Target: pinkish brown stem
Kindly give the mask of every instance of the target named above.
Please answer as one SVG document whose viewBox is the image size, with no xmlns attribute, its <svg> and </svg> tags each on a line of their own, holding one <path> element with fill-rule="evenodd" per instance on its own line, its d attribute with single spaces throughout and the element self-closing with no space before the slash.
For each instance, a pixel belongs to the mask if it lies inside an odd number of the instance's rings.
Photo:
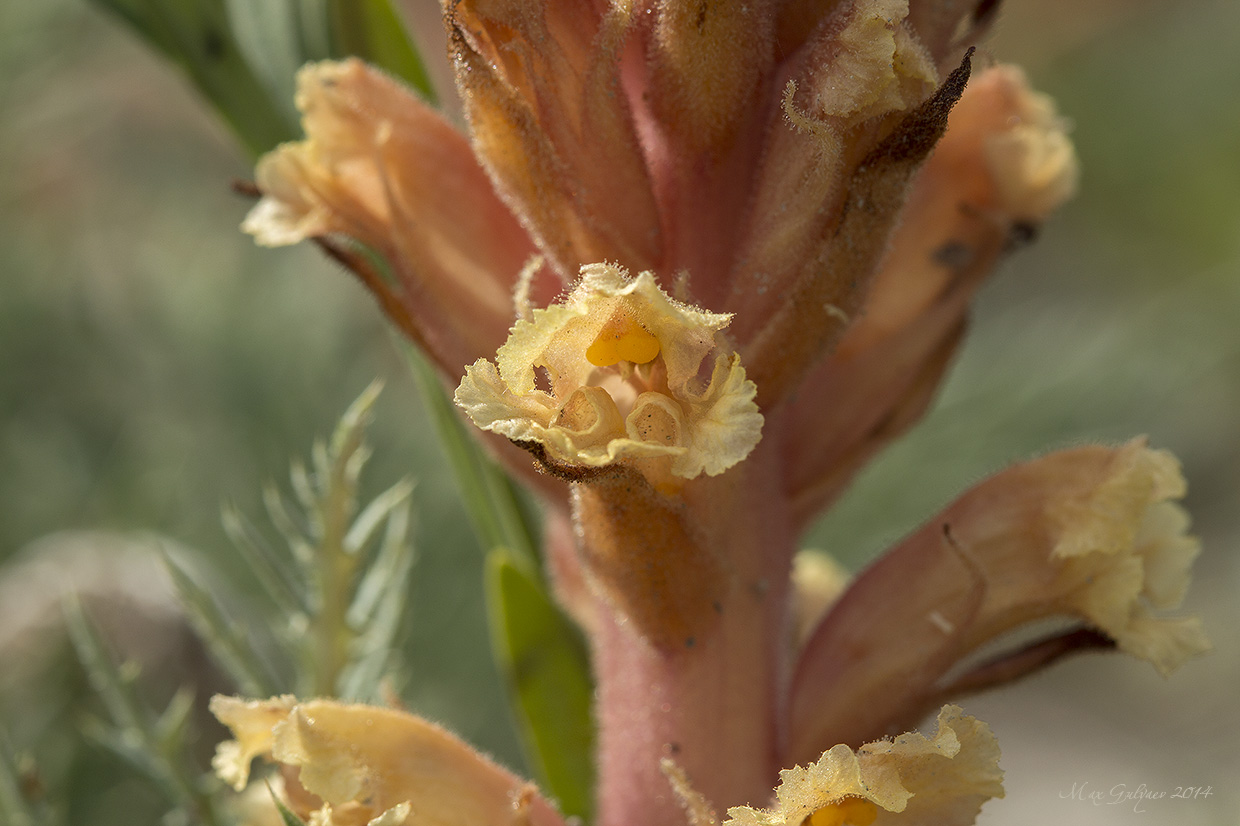
<svg viewBox="0 0 1240 826">
<path fill-rule="evenodd" d="M 719 811 L 741 804 L 766 805 L 776 782 L 785 736 L 788 655 L 787 606 L 792 544 L 782 498 L 771 495 L 779 486 L 762 484 L 770 463 L 755 455 L 741 468 L 716 479 L 700 480 L 686 487 L 679 515 L 683 537 L 707 548 L 723 573 L 717 577 L 700 559 L 700 549 L 685 556 L 694 560 L 688 580 L 698 571 L 698 587 L 673 604 L 696 602 L 704 591 L 712 594 L 711 616 L 704 622 L 694 609 L 686 617 L 664 617 L 669 608 L 661 603 L 646 621 L 613 609 L 615 594 L 601 600 L 592 642 L 598 691 L 600 826 L 684 826 L 685 816 L 660 768 L 661 758 L 670 758 L 684 769 L 693 785 Z M 602 530 L 619 530 L 624 524 L 608 524 L 598 503 L 578 507 L 587 543 Z M 661 582 L 672 591 L 689 588 L 676 572 L 659 572 Z M 657 629 L 645 634 L 642 626 L 659 621 L 687 631 L 669 637 Z M 627 504 L 614 509 L 632 518 L 636 510 Z"/>
</svg>

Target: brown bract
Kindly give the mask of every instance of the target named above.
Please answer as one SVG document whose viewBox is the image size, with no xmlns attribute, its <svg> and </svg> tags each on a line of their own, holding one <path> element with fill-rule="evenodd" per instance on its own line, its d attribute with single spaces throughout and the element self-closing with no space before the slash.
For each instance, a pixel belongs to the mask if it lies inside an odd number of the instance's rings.
<svg viewBox="0 0 1240 826">
<path fill-rule="evenodd" d="M 798 513 L 808 519 L 826 507 L 873 455 L 919 419 L 931 400 L 962 337 L 973 295 L 1006 254 L 1074 190 L 1078 167 L 1062 123 L 1047 98 L 1031 91 L 1018 68 L 997 65 L 972 78 L 947 120 L 947 130 L 914 180 L 900 223 L 875 273 L 857 317 L 850 320 L 833 351 L 813 368 L 798 392 L 791 429 L 803 438 L 788 443 L 789 484 Z M 989 152 L 995 147 L 1010 160 L 994 163 Z"/>
</svg>

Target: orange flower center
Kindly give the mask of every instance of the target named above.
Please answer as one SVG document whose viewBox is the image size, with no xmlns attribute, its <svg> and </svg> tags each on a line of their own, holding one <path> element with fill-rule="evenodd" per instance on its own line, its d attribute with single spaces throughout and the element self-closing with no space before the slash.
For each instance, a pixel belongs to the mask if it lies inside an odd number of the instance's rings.
<svg viewBox="0 0 1240 826">
<path fill-rule="evenodd" d="M 659 355 L 661 347 L 657 338 L 638 322 L 625 312 L 615 314 L 604 326 L 592 344 L 587 348 L 586 357 L 591 364 L 600 367 L 606 367 L 625 361 L 635 364 L 645 364 L 651 362 Z"/>
<path fill-rule="evenodd" d="M 877 816 L 877 807 L 872 802 L 859 798 L 848 798 L 828 805 L 814 812 L 803 822 L 802 826 L 870 826 L 875 820 Z"/>
</svg>

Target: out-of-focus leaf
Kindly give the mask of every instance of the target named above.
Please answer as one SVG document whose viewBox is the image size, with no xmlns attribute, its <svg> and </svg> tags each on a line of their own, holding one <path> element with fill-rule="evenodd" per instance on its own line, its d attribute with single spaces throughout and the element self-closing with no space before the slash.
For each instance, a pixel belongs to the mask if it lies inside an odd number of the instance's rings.
<svg viewBox="0 0 1240 826">
<path fill-rule="evenodd" d="M 132 730 L 124 730 L 110 726 L 105 721 L 89 715 L 81 721 L 81 732 L 93 743 L 107 750 L 138 772 L 154 780 L 164 794 L 177 802 L 183 802 L 181 791 L 176 785 L 168 783 L 158 754 L 150 748 L 146 739 L 138 735 Z"/>
<path fill-rule="evenodd" d="M 333 29 L 337 39 L 336 48 L 340 53 L 357 55 L 405 81 L 432 105 L 437 101 L 422 59 L 390 0 L 330 0 Z"/>
<path fill-rule="evenodd" d="M 297 114 L 293 102 L 296 72 L 304 62 L 298 22 L 299 15 L 296 0 L 223 0 L 227 15 L 227 21 L 243 57 L 264 89 L 268 98 L 279 110 L 284 118 L 296 122 Z"/>
<path fill-rule="evenodd" d="M 83 732 L 150 778 L 160 789 L 170 803 L 196 816 L 199 822 L 212 826 L 218 822 L 212 803 L 198 788 L 194 772 L 185 766 L 183 749 L 192 701 L 188 692 L 179 692 L 159 720 L 139 696 L 133 684 L 137 669 L 118 667 L 102 638 L 75 598 L 68 598 L 63 607 L 67 630 L 72 644 L 93 688 L 103 702 L 111 721 L 88 717 L 83 724 Z"/>
<path fill-rule="evenodd" d="M 402 342 L 424 404 L 431 417 L 460 491 L 463 502 L 484 548 L 509 548 L 531 572 L 539 570 L 536 534 L 515 486 L 507 476 L 482 450 L 467 431 L 452 401 L 444 390 L 433 368 L 413 345 Z"/>
<path fill-rule="evenodd" d="M 186 743 L 191 725 L 191 716 L 194 709 L 195 693 L 192 686 L 184 685 L 177 690 L 165 710 L 154 723 L 153 733 L 167 753 L 179 753 Z"/>
<path fill-rule="evenodd" d="M 413 551 L 407 540 L 409 518 L 407 509 L 396 507 L 403 503 L 403 498 L 393 502 L 386 515 L 387 533 L 357 586 L 346 619 L 350 627 L 360 628 L 368 624 L 378 611 L 378 607 L 388 591 L 400 590 L 402 597 L 407 597 L 407 592 L 399 587 L 405 564 L 413 559 Z"/>
<path fill-rule="evenodd" d="M 299 116 L 294 105 L 295 79 L 298 69 L 308 61 L 358 55 L 406 81 L 432 104 L 435 99 L 423 62 L 390 0 L 143 0 L 91 0 L 126 21 L 145 40 L 180 66 L 203 95 L 215 106 L 254 157 L 282 142 L 299 137 Z"/>
<path fill-rule="evenodd" d="M 288 544 L 295 560 L 305 570 L 309 570 L 314 563 L 315 551 L 304 538 L 309 532 L 308 526 L 298 524 L 280 491 L 272 484 L 264 485 L 263 496 L 265 509 L 272 524 Z M 291 476 L 295 480 L 305 478 L 304 467 L 295 462 Z"/>
<path fill-rule="evenodd" d="M 356 555 L 369 543 L 375 532 L 390 516 L 396 509 L 407 501 L 412 493 L 413 483 L 407 480 L 398 483 L 382 493 L 368 504 L 354 521 L 344 539 L 344 549 L 351 555 Z"/>
<path fill-rule="evenodd" d="M 223 0 L 180 0 L 174 3 L 155 0 L 91 0 L 97 5 L 120 17 L 151 45 L 177 64 L 232 128 L 248 151 L 255 156 L 283 141 L 295 139 L 300 131 L 290 95 L 286 100 L 273 98 L 269 88 L 258 75 L 234 33 Z"/>
<path fill-rule="evenodd" d="M 407 540 L 408 512 L 404 509 L 396 509 L 389 516 L 387 534 L 373 563 L 364 576 L 357 590 L 347 618 L 351 627 L 361 632 L 350 645 L 350 661 L 338 681 L 341 698 L 374 702 L 379 700 L 379 687 L 383 677 L 391 675 L 399 653 L 398 638 L 405 625 L 414 566 L 414 552 Z"/>
<path fill-rule="evenodd" d="M 304 585 L 294 576 L 291 554 L 285 555 L 278 553 L 249 520 L 233 504 L 223 507 L 222 522 L 226 533 L 244 560 L 248 570 L 253 573 L 279 611 L 285 616 L 304 614 L 309 610 L 303 595 Z"/>
<path fill-rule="evenodd" d="M 592 697 L 593 690 L 585 647 L 576 629 L 549 598 L 540 580 L 506 549 L 496 548 L 488 554 L 486 577 L 488 604 L 496 661 L 509 685 L 530 761 L 544 789 L 557 798 L 564 814 L 578 816 L 589 822 L 594 783 Z"/>
<path fill-rule="evenodd" d="M 196 582 L 190 572 L 168 554 L 164 558 L 167 569 L 189 618 L 218 663 L 238 685 L 243 694 L 259 697 L 272 696 L 279 693 L 280 682 L 267 666 L 264 659 L 252 645 L 252 631 L 245 631 L 238 622 L 227 615 L 208 591 Z"/>
</svg>

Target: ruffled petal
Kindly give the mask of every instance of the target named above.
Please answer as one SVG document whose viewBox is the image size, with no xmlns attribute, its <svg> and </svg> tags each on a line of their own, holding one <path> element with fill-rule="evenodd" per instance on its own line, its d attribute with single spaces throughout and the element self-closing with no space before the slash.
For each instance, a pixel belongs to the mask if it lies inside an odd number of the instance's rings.
<svg viewBox="0 0 1240 826">
<path fill-rule="evenodd" d="M 769 809 L 731 808 L 725 826 L 801 826 L 805 824 L 903 824 L 909 826 L 963 826 L 973 823 L 984 801 L 1003 796 L 1002 773 L 998 766 L 999 748 L 988 726 L 951 705 L 941 708 L 935 734 L 930 737 L 917 733 L 905 733 L 893 740 L 882 740 L 864 745 L 855 752 L 842 743 L 828 750 L 813 764 L 782 771 L 775 805 Z"/>
<path fill-rule="evenodd" d="M 210 701 L 210 711 L 233 732 L 235 739 L 220 743 L 211 764 L 218 776 L 236 790 L 240 791 L 248 785 L 251 761 L 257 756 L 271 752 L 272 728 L 287 716 L 296 703 L 296 699 L 290 695 L 263 700 L 248 700 L 216 694 Z"/>
<path fill-rule="evenodd" d="M 594 469 L 623 462 L 639 470 L 656 486 L 670 490 L 676 486 L 670 477 L 686 481 L 702 474 L 718 475 L 746 457 L 760 439 L 763 419 L 754 400 L 756 393 L 736 355 L 720 351 L 727 345 L 720 333 L 731 317 L 707 312 L 671 299 L 647 271 L 632 279 L 619 267 L 601 264 L 583 267 L 581 280 L 563 302 L 533 312 L 531 319 L 519 321 L 493 363 L 482 359 L 468 367 L 455 399 L 477 426 L 544 449 L 550 461 Z M 704 363 L 713 364 L 709 378 L 699 377 Z"/>
</svg>

